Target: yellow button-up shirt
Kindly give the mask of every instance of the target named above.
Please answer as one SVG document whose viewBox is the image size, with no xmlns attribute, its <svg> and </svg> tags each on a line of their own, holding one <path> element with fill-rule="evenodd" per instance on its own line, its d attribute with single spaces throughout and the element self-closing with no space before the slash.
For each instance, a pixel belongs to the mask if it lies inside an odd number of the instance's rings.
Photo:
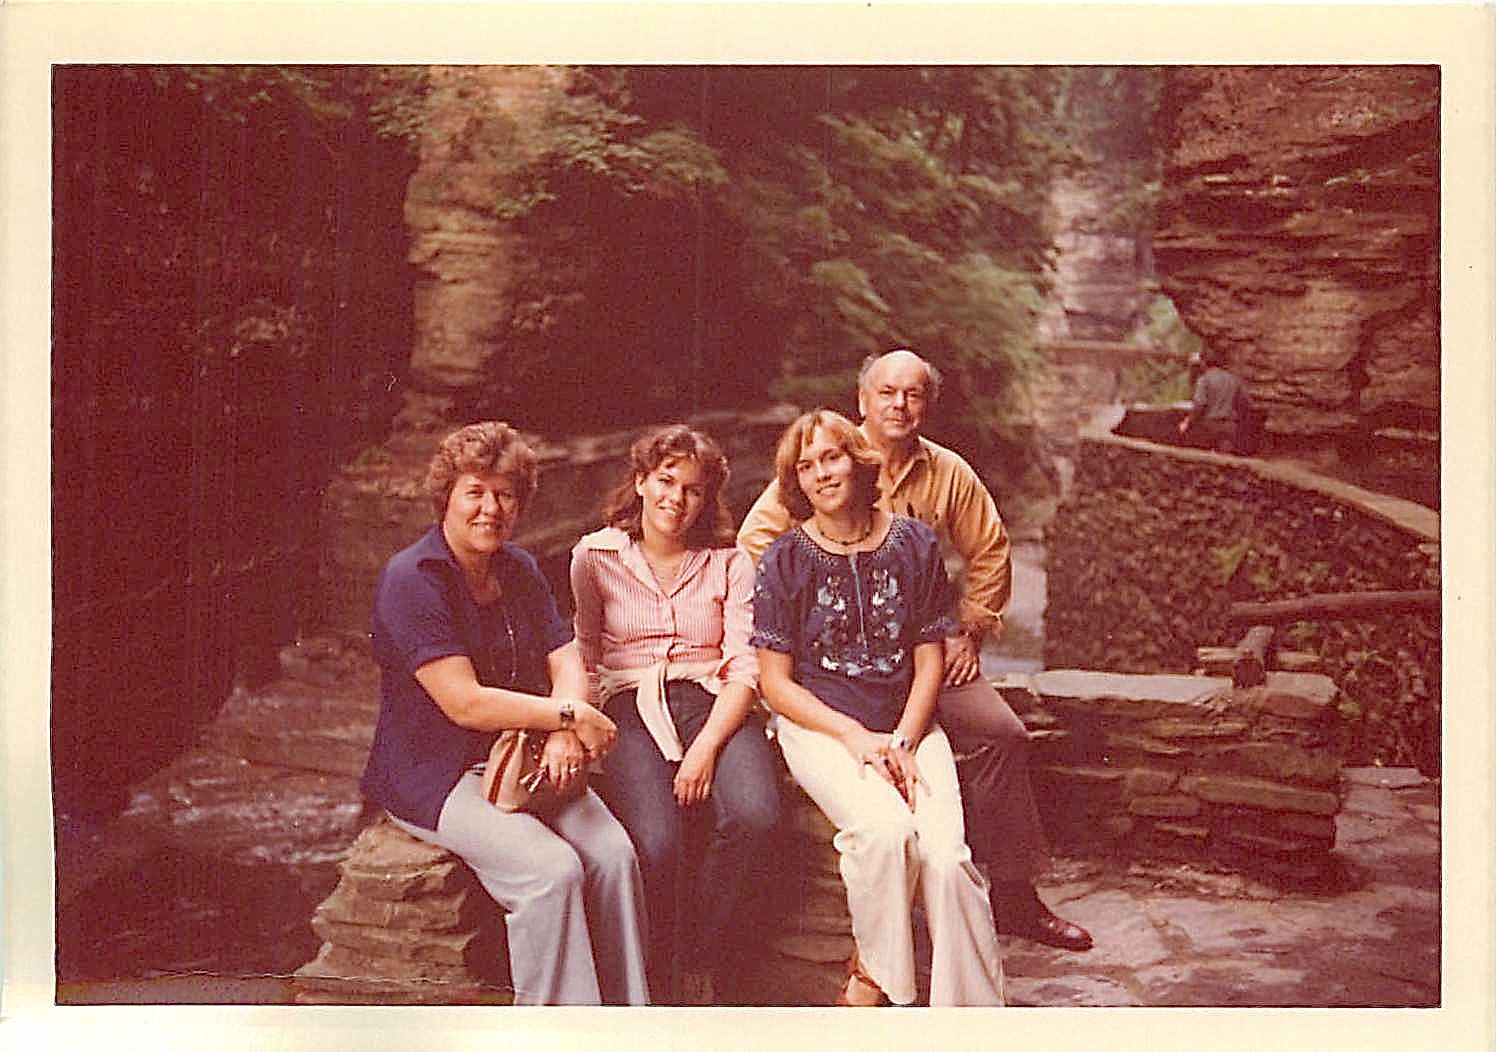
<svg viewBox="0 0 1496 1052">
<path fill-rule="evenodd" d="M 932 527 L 938 536 L 960 599 L 953 614 L 963 627 L 981 627 L 984 632 L 998 630 L 1011 593 L 1010 542 L 992 496 L 970 465 L 961 456 L 921 435 L 916 453 L 893 478 L 885 466 L 879 477 L 880 504 L 885 510 L 919 519 Z M 777 481 L 771 481 L 746 515 L 737 536 L 737 544 L 757 562 L 770 543 L 794 524 L 778 495 Z"/>
</svg>

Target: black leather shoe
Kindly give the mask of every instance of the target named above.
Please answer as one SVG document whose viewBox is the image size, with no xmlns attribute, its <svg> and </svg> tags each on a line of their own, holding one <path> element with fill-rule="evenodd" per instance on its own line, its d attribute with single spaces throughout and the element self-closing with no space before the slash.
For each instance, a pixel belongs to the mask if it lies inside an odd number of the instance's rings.
<svg viewBox="0 0 1496 1052">
<path fill-rule="evenodd" d="M 1092 936 L 1083 928 L 1056 915 L 1041 903 L 1036 901 L 1034 906 L 1021 910 L 999 909 L 997 919 L 997 929 L 1000 933 L 1012 935 L 1057 948 L 1074 951 L 1089 950 L 1093 944 Z"/>
</svg>

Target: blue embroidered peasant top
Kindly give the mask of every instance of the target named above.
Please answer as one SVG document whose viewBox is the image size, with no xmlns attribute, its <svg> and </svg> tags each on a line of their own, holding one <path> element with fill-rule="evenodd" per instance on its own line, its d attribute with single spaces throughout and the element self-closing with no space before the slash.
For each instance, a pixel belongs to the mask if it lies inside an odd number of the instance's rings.
<svg viewBox="0 0 1496 1052">
<path fill-rule="evenodd" d="M 956 596 L 945 570 L 938 539 L 927 524 L 896 514 L 885 539 L 875 550 L 844 555 L 827 552 L 798 526 L 777 538 L 764 553 L 755 581 L 753 646 L 793 655 L 795 680 L 829 706 L 880 733 L 894 729 L 904 709 L 913 673 L 913 649 L 920 644 L 941 641 L 956 628 L 950 612 Z"/>
</svg>

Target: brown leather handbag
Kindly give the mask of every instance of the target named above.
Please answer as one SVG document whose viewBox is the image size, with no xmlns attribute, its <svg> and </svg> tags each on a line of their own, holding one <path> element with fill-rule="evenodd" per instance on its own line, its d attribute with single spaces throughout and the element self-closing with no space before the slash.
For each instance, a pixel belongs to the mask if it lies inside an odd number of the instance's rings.
<svg viewBox="0 0 1496 1052">
<path fill-rule="evenodd" d="M 492 747 L 484 769 L 483 788 L 485 798 L 492 804 L 505 812 L 540 811 L 580 796 L 586 787 L 586 770 L 580 771 L 564 790 L 555 789 L 538 762 L 548 732 L 515 729 L 501 732 Z"/>
</svg>

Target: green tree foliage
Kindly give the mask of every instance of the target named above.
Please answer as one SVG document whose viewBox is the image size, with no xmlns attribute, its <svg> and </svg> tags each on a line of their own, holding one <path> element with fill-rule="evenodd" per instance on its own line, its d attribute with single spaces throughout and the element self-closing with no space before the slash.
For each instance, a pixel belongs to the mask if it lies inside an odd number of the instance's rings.
<svg viewBox="0 0 1496 1052">
<path fill-rule="evenodd" d="M 513 354 L 497 368 L 496 382 L 516 396 L 543 377 L 574 404 L 547 402 L 535 412 L 579 421 L 652 418 L 704 406 L 757 404 L 767 395 L 852 409 L 854 375 L 863 356 L 903 345 L 921 350 L 946 372 L 949 396 L 931 427 L 987 464 L 1023 457 L 1026 446 L 1022 382 L 1036 365 L 1032 342 L 1050 239 L 1043 217 L 1050 171 L 1069 154 L 1053 115 L 1063 78 L 1057 71 L 1030 68 L 667 67 L 575 70 L 570 93 L 551 116 L 544 148 L 522 190 L 495 207 L 520 218 L 530 249 L 521 302 L 512 320 Z"/>
</svg>

